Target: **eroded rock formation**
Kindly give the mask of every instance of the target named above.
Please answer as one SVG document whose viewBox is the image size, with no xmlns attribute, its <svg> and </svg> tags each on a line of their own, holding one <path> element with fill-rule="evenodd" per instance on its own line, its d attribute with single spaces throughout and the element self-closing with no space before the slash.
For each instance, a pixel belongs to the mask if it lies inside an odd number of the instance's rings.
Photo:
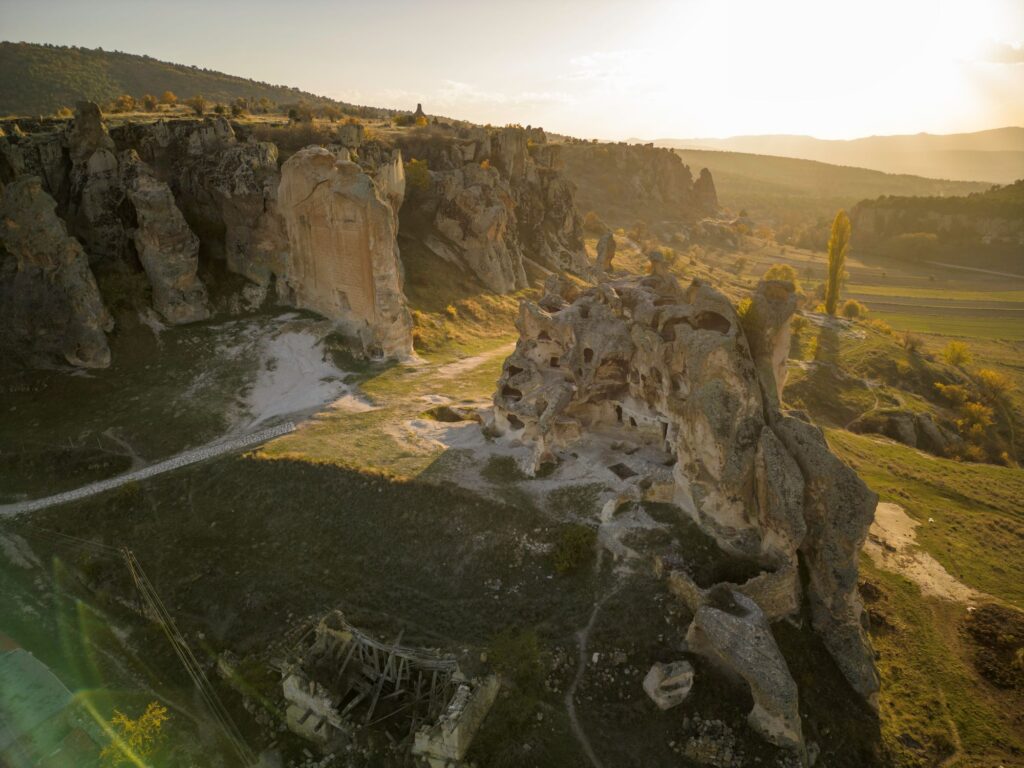
<svg viewBox="0 0 1024 768">
<path fill-rule="evenodd" d="M 566 177 L 578 187 L 577 202 L 581 210 L 597 212 L 604 221 L 630 226 L 640 219 L 652 224 L 662 219 L 680 222 L 692 222 L 715 213 L 718 208 L 717 196 L 710 172 L 704 168 L 695 182 L 690 169 L 674 151 L 650 145 L 575 142 L 563 145 L 562 154 Z"/>
<path fill-rule="evenodd" d="M 286 222 L 291 252 L 284 276 L 294 292 L 295 306 L 311 309 L 337 321 L 375 357 L 405 357 L 412 353 L 412 323 L 401 285 L 401 267 L 396 239 L 396 217 L 393 208 L 372 178 L 363 173 L 358 165 L 321 147 L 310 147 L 295 154 L 283 166 L 278 202 L 279 209 Z"/>
<path fill-rule="evenodd" d="M 873 705 L 878 687 L 872 652 L 861 622 L 862 608 L 856 591 L 857 557 L 871 521 L 877 497 L 829 449 L 820 430 L 780 407 L 779 392 L 790 317 L 796 304 L 792 284 L 775 281 L 761 284 L 742 323 L 727 298 L 699 280 L 683 287 L 654 256 L 651 276 L 609 278 L 582 292 L 562 279 L 551 278 L 539 303 L 523 302 L 517 324 L 521 337 L 504 366 L 494 399 L 494 429 L 534 447 L 532 468 L 562 459 L 581 442 L 640 445 L 657 460 L 644 467 L 631 456 L 639 495 L 672 466 L 672 498 L 676 505 L 727 551 L 757 564 L 761 574 L 741 585 L 723 585 L 738 610 L 723 612 L 716 591 L 699 588 L 682 576 L 669 581 L 695 614 L 694 650 L 726 662 L 755 688 L 777 692 L 769 697 L 756 693 L 752 724 L 777 743 L 800 743 L 795 690 L 765 622 L 795 615 L 806 605 L 814 626 L 855 692 Z M 754 636 L 773 662 L 762 669 L 739 658 L 728 636 L 739 629 Z"/>
<path fill-rule="evenodd" d="M 55 213 L 56 201 L 42 189 L 39 177 L 23 176 L 6 185 L 0 185 L 0 352 L 31 362 L 45 362 L 47 358 L 59 358 L 79 367 L 102 368 L 110 364 L 110 353 L 105 334 L 114 324 L 103 303 L 86 255 L 78 241 L 68 235 L 65 224 Z"/>
<path fill-rule="evenodd" d="M 543 131 L 511 127 L 492 131 L 484 128 L 466 129 L 448 140 L 432 140 L 414 134 L 400 139 L 404 155 L 428 163 L 429 181 L 424 189 L 417 190 L 413 203 L 420 219 L 429 223 L 411 231 L 437 256 L 469 269 L 488 289 L 504 294 L 527 286 L 527 268 L 531 264 L 547 271 L 587 274 L 589 267 L 583 243 L 581 219 L 575 204 L 575 189 L 562 172 L 559 146 L 547 144 Z"/>
</svg>

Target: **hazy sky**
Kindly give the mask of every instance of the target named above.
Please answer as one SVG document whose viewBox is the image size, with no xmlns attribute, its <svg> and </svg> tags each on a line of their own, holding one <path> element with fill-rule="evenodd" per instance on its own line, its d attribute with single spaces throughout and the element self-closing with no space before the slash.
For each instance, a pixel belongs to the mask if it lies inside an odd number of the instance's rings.
<svg viewBox="0 0 1024 768">
<path fill-rule="evenodd" d="M 586 137 L 689 137 L 765 133 L 798 133 L 842 139 L 869 134 L 963 131 L 1024 124 L 1024 0 L 829 0 L 551 1 L 371 0 L 245 0 L 0 0 L 0 38 L 77 45 L 138 53 L 281 84 L 367 105 L 410 107 L 421 100 L 427 112 L 498 124 L 519 122 Z"/>
</svg>

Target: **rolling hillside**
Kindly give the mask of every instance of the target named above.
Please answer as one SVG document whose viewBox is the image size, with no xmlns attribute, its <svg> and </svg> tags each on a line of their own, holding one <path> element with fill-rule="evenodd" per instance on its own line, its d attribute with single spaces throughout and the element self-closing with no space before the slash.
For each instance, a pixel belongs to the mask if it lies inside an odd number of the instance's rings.
<svg viewBox="0 0 1024 768">
<path fill-rule="evenodd" d="M 815 160 L 833 164 L 854 166 L 891 173 L 910 174 L 939 178 L 1009 183 L 1024 176 L 1024 127 L 1009 127 L 977 132 L 945 135 L 926 134 L 866 137 L 852 140 L 825 140 L 807 136 L 780 135 L 742 136 L 720 139 L 658 139 L 656 145 L 680 149 L 711 149 Z"/>
<path fill-rule="evenodd" d="M 833 165 L 822 162 L 773 156 L 710 150 L 675 150 L 690 168 L 708 168 L 714 177 L 720 202 L 735 213 L 744 210 L 757 222 L 784 234 L 784 242 L 815 248 L 823 247 L 831 219 L 839 208 L 850 208 L 860 201 L 887 195 L 940 197 L 965 195 L 990 189 L 987 183 L 936 180 L 917 176 L 888 174 L 863 168 Z"/>
<path fill-rule="evenodd" d="M 104 103 L 124 93 L 139 98 L 147 94 L 159 95 L 168 90 L 183 98 L 201 94 L 211 101 L 225 103 L 237 98 L 266 98 L 277 104 L 292 104 L 302 101 L 317 105 L 331 104 L 348 111 L 357 111 L 368 116 L 382 116 L 390 111 L 374 108 L 358 108 L 293 88 L 256 81 L 190 66 L 164 62 L 145 56 L 91 49 L 22 43 L 0 42 L 0 115 L 23 115 L 30 116 L 53 113 L 62 107 L 73 107 L 76 101 L 84 99 Z"/>
</svg>

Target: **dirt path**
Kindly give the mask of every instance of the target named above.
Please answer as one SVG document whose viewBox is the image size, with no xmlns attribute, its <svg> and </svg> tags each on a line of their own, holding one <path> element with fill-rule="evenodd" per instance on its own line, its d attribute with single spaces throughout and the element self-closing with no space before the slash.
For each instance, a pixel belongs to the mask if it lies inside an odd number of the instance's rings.
<svg viewBox="0 0 1024 768">
<path fill-rule="evenodd" d="M 95 495 L 121 486 L 127 483 L 139 481 L 192 464 L 229 453 L 238 452 L 254 447 L 273 438 L 294 431 L 295 425 L 292 421 L 277 426 L 251 433 L 242 437 L 210 443 L 137 470 L 128 472 L 105 480 L 89 484 L 73 490 L 35 500 L 0 506 L 0 518 L 31 512 Z"/>
<path fill-rule="evenodd" d="M 917 545 L 915 529 L 921 524 L 909 517 L 900 505 L 883 502 L 877 505 L 875 518 L 864 546 L 864 551 L 878 567 L 900 574 L 918 584 L 924 594 L 962 603 L 970 604 L 991 598 L 984 593 L 969 587 L 956 579 L 936 560 Z"/>
<path fill-rule="evenodd" d="M 443 365 L 432 371 L 436 375 L 448 379 L 470 372 L 482 364 L 499 355 L 506 356 L 514 350 L 516 342 L 510 342 L 474 356 L 464 358 Z"/>
</svg>

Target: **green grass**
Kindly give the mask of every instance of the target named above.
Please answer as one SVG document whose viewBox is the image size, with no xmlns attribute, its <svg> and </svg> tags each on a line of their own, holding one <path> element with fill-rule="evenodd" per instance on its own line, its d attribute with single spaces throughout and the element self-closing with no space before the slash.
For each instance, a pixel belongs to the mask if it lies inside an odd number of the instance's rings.
<svg viewBox="0 0 1024 768">
<path fill-rule="evenodd" d="M 918 314 L 914 313 L 872 312 L 870 316 L 887 321 L 894 329 L 962 338 L 992 339 L 999 340 L 1024 340 L 1024 319 L 996 317 L 983 317 Z"/>
<path fill-rule="evenodd" d="M 866 606 L 872 618 L 872 642 L 878 654 L 877 665 L 882 678 L 880 713 L 883 748 L 888 764 L 894 768 L 929 768 L 958 753 L 960 765 L 1013 765 L 1013 750 L 1024 750 L 1024 735 L 1015 720 L 1013 697 L 998 692 L 981 678 L 970 662 L 959 627 L 966 616 L 962 606 L 922 596 L 917 586 L 900 576 L 875 568 L 867 557 L 861 559 L 862 577 L 878 591 L 870 591 Z"/>
<path fill-rule="evenodd" d="M 963 301 L 993 301 L 1024 302 L 1024 290 L 987 291 L 979 290 L 963 290 L 955 286 L 945 287 L 925 287 L 921 288 L 904 286 L 863 284 L 853 283 L 845 286 L 845 290 L 849 293 L 901 298 L 933 299 Z"/>
<path fill-rule="evenodd" d="M 829 430 L 829 443 L 836 453 L 855 468 L 868 485 L 884 500 L 900 504 L 910 516 L 923 524 L 916 530 L 919 543 L 955 577 L 966 584 L 1024 609 L 1024 490 L 1024 469 L 960 462 L 935 457 L 884 439 L 857 435 L 840 430 Z"/>
</svg>

